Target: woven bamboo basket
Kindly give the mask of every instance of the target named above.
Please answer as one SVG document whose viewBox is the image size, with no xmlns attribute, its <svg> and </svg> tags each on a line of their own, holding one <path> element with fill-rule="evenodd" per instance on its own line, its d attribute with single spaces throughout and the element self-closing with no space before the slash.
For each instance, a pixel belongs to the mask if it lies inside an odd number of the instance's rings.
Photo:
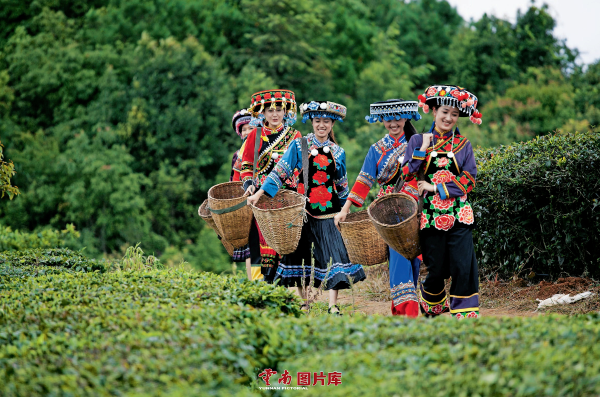
<svg viewBox="0 0 600 397">
<path fill-rule="evenodd" d="M 208 203 L 211 214 L 216 226 L 222 237 L 230 243 L 234 248 L 238 248 L 242 247 L 248 243 L 252 219 L 252 211 L 246 204 L 246 199 L 242 185 L 242 182 L 226 182 L 212 187 L 208 193 Z"/>
<path fill-rule="evenodd" d="M 298 246 L 304 221 L 305 201 L 305 197 L 295 192 L 287 190 L 280 190 L 273 198 L 263 195 L 252 209 L 260 230 L 267 244 L 279 254 L 284 255 L 294 252 Z"/>
<path fill-rule="evenodd" d="M 369 216 L 379 234 L 388 245 L 407 259 L 411 260 L 420 255 L 419 233 L 418 204 L 412 197 L 402 193 L 394 193 L 383 196 L 377 199 L 369 206 L 368 211 Z"/>
<path fill-rule="evenodd" d="M 340 231 L 351 262 L 365 266 L 370 266 L 380 264 L 384 262 L 388 259 L 388 252 L 387 245 L 377 231 L 366 210 L 348 214 L 345 221 L 340 223 Z"/>
<path fill-rule="evenodd" d="M 199 216 L 205 221 L 210 228 L 214 230 L 216 234 L 220 237 L 221 242 L 230 256 L 233 256 L 234 249 L 232 245 L 226 240 L 221 236 L 216 225 L 208 208 L 208 200 L 207 198 L 199 208 L 198 211 Z"/>
</svg>

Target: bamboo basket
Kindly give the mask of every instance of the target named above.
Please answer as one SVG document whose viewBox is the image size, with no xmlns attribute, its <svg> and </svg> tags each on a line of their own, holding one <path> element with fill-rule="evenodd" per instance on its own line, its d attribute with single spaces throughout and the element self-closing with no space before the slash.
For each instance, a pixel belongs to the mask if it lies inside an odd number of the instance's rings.
<svg viewBox="0 0 600 397">
<path fill-rule="evenodd" d="M 221 236 L 226 240 L 235 248 L 239 248 L 248 244 L 252 218 L 252 211 L 246 204 L 242 182 L 227 182 L 213 186 L 208 193 L 208 204 L 212 217 Z"/>
<path fill-rule="evenodd" d="M 289 254 L 294 252 L 298 246 L 305 217 L 305 197 L 295 192 L 287 190 L 280 190 L 273 198 L 263 195 L 252 209 L 260 230 L 267 244 L 279 254 L 284 255 Z"/>
<path fill-rule="evenodd" d="M 226 240 L 221 236 L 216 225 L 208 208 L 208 198 L 203 203 L 198 210 L 198 214 L 207 224 L 210 228 L 214 230 L 219 237 L 221 242 L 230 256 L 233 256 L 234 249 L 232 245 Z"/>
<path fill-rule="evenodd" d="M 411 197 L 403 193 L 392 193 L 376 199 L 368 208 L 368 213 L 371 220 L 377 231 L 383 239 L 388 245 L 407 259 L 411 260 L 420 255 L 419 230 L 418 203 Z"/>
<path fill-rule="evenodd" d="M 380 264 L 387 261 L 388 257 L 388 252 L 387 245 L 377 231 L 366 210 L 348 214 L 345 221 L 339 223 L 340 227 L 340 231 L 351 262 L 365 266 L 370 266 Z"/>
</svg>

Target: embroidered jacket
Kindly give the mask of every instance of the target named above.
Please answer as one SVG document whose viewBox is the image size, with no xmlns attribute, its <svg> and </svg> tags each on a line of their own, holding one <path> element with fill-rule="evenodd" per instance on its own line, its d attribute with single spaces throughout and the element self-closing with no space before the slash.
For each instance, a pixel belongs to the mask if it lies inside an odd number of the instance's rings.
<svg viewBox="0 0 600 397">
<path fill-rule="evenodd" d="M 362 207 L 367 196 L 376 181 L 380 187 L 378 197 L 388 193 L 392 192 L 401 174 L 400 169 L 400 161 L 405 154 L 406 147 L 407 147 L 405 136 L 403 132 L 397 139 L 388 134 L 371 146 L 363 164 L 362 168 L 350 193 L 348 198 L 356 207 Z M 415 180 L 410 183 L 405 183 L 402 192 L 408 194 L 417 200 L 418 192 Z"/>
<path fill-rule="evenodd" d="M 328 140 L 321 144 L 312 133 L 306 136 L 308 141 L 309 163 L 308 177 L 309 185 L 307 193 L 308 200 L 307 209 L 310 214 L 317 218 L 329 218 L 339 211 L 344 204 L 349 194 L 346 168 L 345 151 L 336 144 Z M 297 139 L 290 146 L 282 158 L 269 175 L 262 187 L 266 194 L 273 198 L 285 181 L 296 175 L 298 180 L 298 192 L 304 194 L 305 187 L 303 183 L 303 175 L 298 171 L 305 172 L 302 168 L 302 161 L 301 140 Z M 318 151 L 316 157 L 311 154 L 312 150 Z"/>
<path fill-rule="evenodd" d="M 419 169 L 424 168 L 425 180 L 435 185 L 438 192 L 434 195 L 428 191 L 425 197 L 420 229 L 434 227 L 439 230 L 448 230 L 454 226 L 456 222 L 465 226 L 474 225 L 474 218 L 472 208 L 467 199 L 467 194 L 475 187 L 477 171 L 476 164 L 471 144 L 466 137 L 462 136 L 456 127 L 452 143 L 452 131 L 446 133 L 442 136 L 435 129 L 435 122 L 429 131 L 434 134 L 434 146 L 430 145 L 424 152 L 420 150 L 423 140 L 422 135 L 414 135 L 408 145 L 406 158 L 402 170 L 403 176 L 407 182 L 416 180 Z M 430 156 L 434 149 L 437 153 L 437 157 Z M 451 150 L 454 157 L 447 156 Z"/>
<path fill-rule="evenodd" d="M 257 165 L 256 178 L 256 182 L 260 188 L 273 168 L 278 163 L 289 146 L 295 139 L 301 137 L 300 132 L 282 123 L 277 129 L 271 129 L 267 127 L 262 127 L 261 140 L 259 147 L 259 157 Z M 257 129 L 253 129 L 248 136 L 243 146 L 243 152 L 240 151 L 242 157 L 239 175 L 239 179 L 236 179 L 237 175 L 234 175 L 234 180 L 241 180 L 244 184 L 244 189 L 246 189 L 252 184 L 254 161 L 255 140 L 257 135 Z M 296 182 L 293 178 L 286 182 L 286 186 L 290 188 L 295 188 Z"/>
</svg>

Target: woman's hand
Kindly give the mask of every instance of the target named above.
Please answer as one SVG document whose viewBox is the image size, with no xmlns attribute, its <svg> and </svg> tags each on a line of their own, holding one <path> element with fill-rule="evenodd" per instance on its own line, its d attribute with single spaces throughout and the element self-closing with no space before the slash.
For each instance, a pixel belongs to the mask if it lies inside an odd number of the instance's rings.
<svg viewBox="0 0 600 397">
<path fill-rule="evenodd" d="M 339 213 L 335 215 L 334 220 L 334 224 L 340 231 L 339 222 L 344 222 L 346 218 L 346 217 L 350 211 L 350 208 L 352 204 L 348 199 L 345 204 L 342 208 Z"/>
<path fill-rule="evenodd" d="M 250 185 L 247 189 L 244 194 L 244 196 L 249 196 L 255 193 L 255 189 L 256 190 L 254 185 Z"/>
<path fill-rule="evenodd" d="M 340 222 L 344 222 L 346 218 L 347 214 L 347 213 L 342 210 L 339 213 L 335 215 L 334 219 L 334 223 L 338 230 L 340 229 L 339 224 Z"/>
<path fill-rule="evenodd" d="M 425 181 L 419 181 L 418 183 L 418 187 L 419 195 L 422 195 L 424 191 L 433 192 L 435 191 L 434 187 L 432 184 Z"/>
<path fill-rule="evenodd" d="M 264 194 L 264 190 L 263 189 L 259 189 L 258 192 L 251 196 L 247 198 L 247 205 L 251 205 L 255 206 L 258 201 L 263 194 Z"/>
<path fill-rule="evenodd" d="M 427 133 L 422 135 L 423 137 L 423 141 L 422 145 L 420 149 L 422 151 L 426 151 L 426 150 L 430 145 L 433 139 L 433 134 L 431 133 Z"/>
</svg>

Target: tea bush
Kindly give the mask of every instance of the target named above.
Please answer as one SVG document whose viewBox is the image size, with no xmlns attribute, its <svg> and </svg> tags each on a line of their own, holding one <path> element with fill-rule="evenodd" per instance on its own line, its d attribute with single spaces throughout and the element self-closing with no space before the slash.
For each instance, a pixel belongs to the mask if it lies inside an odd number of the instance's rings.
<svg viewBox="0 0 600 397">
<path fill-rule="evenodd" d="M 106 263 L 88 258 L 84 256 L 79 252 L 75 252 L 65 248 L 59 248 L 55 249 L 36 249 L 20 251 L 10 251 L 0 252 L 0 270 L 11 273 L 22 271 L 47 271 L 53 268 L 57 268 L 59 272 L 68 269 L 84 272 L 95 272 L 93 271 L 105 272 L 110 266 Z"/>
<path fill-rule="evenodd" d="M 68 224 L 65 229 L 60 231 L 52 229 L 46 229 L 35 232 L 22 232 L 18 230 L 13 231 L 10 227 L 0 225 L 0 251 L 14 250 L 19 251 L 28 249 L 45 248 L 53 248 L 65 246 L 68 242 L 72 242 L 80 237 L 80 233 L 76 231 L 74 225 Z"/>
<path fill-rule="evenodd" d="M 480 266 L 484 273 L 495 273 L 508 277 L 525 270 L 557 276 L 561 274 L 600 276 L 600 134 L 593 132 L 579 133 L 559 133 L 537 138 L 531 141 L 490 149 L 479 149 L 475 151 L 478 164 L 477 186 L 471 195 L 478 225 L 473 235 Z"/>
<path fill-rule="evenodd" d="M 3 277 L 0 292 L 0 396 L 148 395 L 159 396 L 213 395 L 218 396 L 297 395 L 297 390 L 265 392 L 257 387 L 266 385 L 257 374 L 270 367 L 279 373 L 271 379 L 276 385 L 279 374 L 288 369 L 296 382 L 296 372 L 342 372 L 342 386 L 309 386 L 306 395 L 473 395 L 514 396 L 565 395 L 573 396 L 596 395 L 600 392 L 600 317 L 592 315 L 575 317 L 547 316 L 535 318 L 483 318 L 477 321 L 457 321 L 451 318 L 415 319 L 352 316 L 336 317 L 308 317 L 300 315 L 300 301 L 285 288 L 206 273 L 194 273 L 173 269 L 139 271 L 77 272 L 70 268 L 36 265 L 39 271 L 19 277 Z M 33 265 L 5 261 L 2 266 L 17 269 Z"/>
</svg>

